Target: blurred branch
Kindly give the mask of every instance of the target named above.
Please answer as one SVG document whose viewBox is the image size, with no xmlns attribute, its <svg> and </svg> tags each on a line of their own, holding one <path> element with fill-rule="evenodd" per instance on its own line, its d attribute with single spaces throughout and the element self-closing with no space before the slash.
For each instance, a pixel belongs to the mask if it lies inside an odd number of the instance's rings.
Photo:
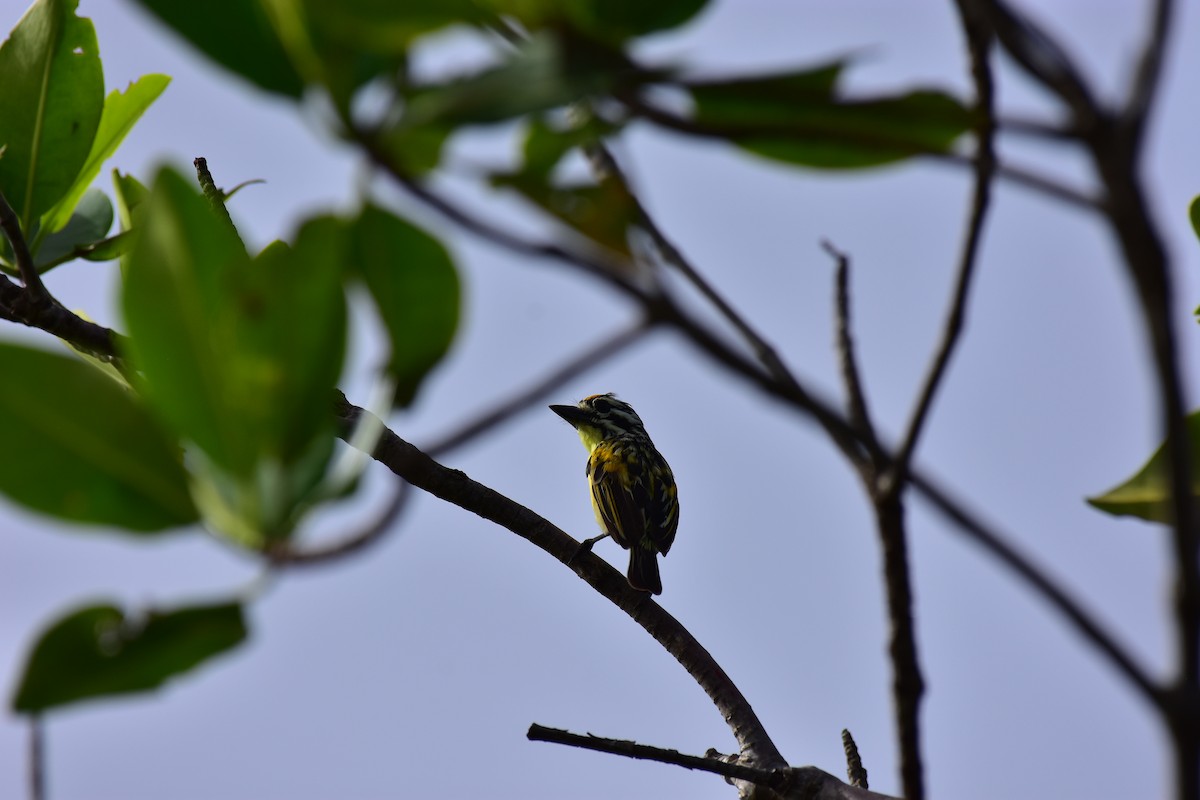
<svg viewBox="0 0 1200 800">
<path fill-rule="evenodd" d="M 30 738 L 29 749 L 29 800 L 46 800 L 44 723 L 41 717 L 35 714 L 29 717 L 29 734 Z"/>
<path fill-rule="evenodd" d="M 387 504 L 377 517 L 360 531 L 334 543 L 311 547 L 306 549 L 297 548 L 294 542 L 278 542 L 264 553 L 272 566 L 277 567 L 309 566 L 328 563 L 346 556 L 359 553 L 378 541 L 393 528 L 408 505 L 412 494 L 408 483 L 398 479 Z"/>
<path fill-rule="evenodd" d="M 1135 70 L 1129 98 L 1121 118 L 1124 136 L 1130 140 L 1130 147 L 1135 151 L 1139 148 L 1146 124 L 1160 81 L 1174 4 L 1171 0 L 1158 0 L 1154 4 L 1151 26 Z"/>
<path fill-rule="evenodd" d="M 619 330 L 579 353 L 549 374 L 505 401 L 490 403 L 489 411 L 425 448 L 430 456 L 436 458 L 467 443 L 497 426 L 538 401 L 546 398 L 563 385 L 582 373 L 615 356 L 642 338 L 652 327 L 652 320 L 642 317 L 627 327 Z"/>
<path fill-rule="evenodd" d="M 843 728 L 842 735 L 843 746 L 847 761 L 847 774 L 850 785 L 865 789 L 869 788 L 867 771 L 863 765 L 857 746 L 849 730 Z"/>
</svg>

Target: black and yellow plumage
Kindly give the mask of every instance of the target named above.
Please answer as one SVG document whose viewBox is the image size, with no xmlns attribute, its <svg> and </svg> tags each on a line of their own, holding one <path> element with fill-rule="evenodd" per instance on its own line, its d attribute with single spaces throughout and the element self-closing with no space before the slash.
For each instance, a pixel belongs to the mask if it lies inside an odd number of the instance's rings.
<svg viewBox="0 0 1200 800">
<path fill-rule="evenodd" d="M 589 396 L 574 406 L 552 404 L 551 409 L 575 428 L 589 453 L 587 474 L 594 511 L 601 527 L 622 547 L 631 551 L 627 576 L 631 587 L 657 595 L 663 592 L 656 555 L 666 555 L 674 541 L 679 519 L 677 489 L 672 471 L 649 437 L 641 420 L 632 407 L 608 393 Z"/>
</svg>

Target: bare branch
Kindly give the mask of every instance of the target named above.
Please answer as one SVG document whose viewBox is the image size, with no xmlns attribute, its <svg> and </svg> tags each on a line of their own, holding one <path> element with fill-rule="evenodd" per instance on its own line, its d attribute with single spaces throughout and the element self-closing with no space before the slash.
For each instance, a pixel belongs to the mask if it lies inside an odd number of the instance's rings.
<svg viewBox="0 0 1200 800">
<path fill-rule="evenodd" d="M 533 404 L 547 397 L 570 380 L 621 352 L 644 336 L 654 323 L 644 316 L 633 324 L 610 335 L 594 345 L 581 352 L 546 376 L 506 401 L 492 403 L 486 413 L 425 448 L 426 452 L 434 458 L 461 446 L 492 429 Z"/>
<path fill-rule="evenodd" d="M 637 759 L 654 761 L 683 767 L 687 769 L 703 771 L 775 789 L 782 789 L 787 779 L 787 770 L 783 768 L 767 770 L 729 762 L 719 759 L 682 754 L 677 751 L 637 743 L 633 741 L 599 737 L 591 734 L 581 735 L 564 730 L 547 727 L 533 723 L 527 733 L 527 739 L 570 746 Z"/>
<path fill-rule="evenodd" d="M 372 454 L 375 459 L 415 486 L 497 524 L 523 538 L 559 560 L 636 621 L 678 661 L 708 695 L 730 727 L 743 753 L 756 765 L 768 769 L 785 766 L 785 762 L 744 696 L 711 656 L 683 625 L 644 593 L 631 588 L 623 575 L 603 560 L 591 554 L 578 554 L 579 542 L 537 514 L 493 490 L 468 478 L 462 471 L 446 468 L 386 428 Z M 350 436 L 365 411 L 339 397 L 337 414 L 343 438 Z"/>
<path fill-rule="evenodd" d="M 40 716 L 36 715 L 29 716 L 29 796 L 30 800 L 46 800 L 44 723 Z"/>
<path fill-rule="evenodd" d="M 938 348 L 923 385 L 890 474 L 891 491 L 902 491 L 907 470 L 938 390 L 962 332 L 972 279 L 974 274 L 995 171 L 994 140 L 994 98 L 993 81 L 988 60 L 991 41 L 990 33 L 973 14 L 969 0 L 958 0 L 957 4 L 968 44 L 972 75 L 976 93 L 976 129 L 975 181 L 968 225 L 959 260 L 955 289 Z"/>
<path fill-rule="evenodd" d="M 1174 6 L 1173 0 L 1157 0 L 1154 5 L 1150 32 L 1143 46 L 1130 90 L 1130 94 L 1120 121 L 1132 150 L 1137 152 L 1160 80 Z"/>
<path fill-rule="evenodd" d="M 392 530 L 409 503 L 412 493 L 407 482 L 398 480 L 387 504 L 375 520 L 358 532 L 331 544 L 305 549 L 297 548 L 293 542 L 283 542 L 264 552 L 272 566 L 280 567 L 308 566 L 328 563 L 349 555 L 361 553 Z"/>
<path fill-rule="evenodd" d="M 1029 18 L 1017 13 L 1001 0 L 967 0 L 965 5 L 976 18 L 991 28 L 997 38 L 1018 64 L 1040 83 L 1055 94 L 1073 111 L 1075 127 L 1083 131 L 1091 131 L 1105 116 L 1092 91 L 1079 70 L 1058 43 Z"/>
<path fill-rule="evenodd" d="M 51 303 L 51 298 L 42 282 L 23 232 L 19 218 L 2 192 L 0 192 L 0 227 L 11 245 L 15 262 L 24 285 L 24 301 L 32 308 L 40 308 Z"/>
<path fill-rule="evenodd" d="M 847 395 L 847 412 L 848 422 L 865 444 L 867 457 L 859 462 L 860 473 L 869 486 L 873 483 L 883 461 L 875 429 L 870 414 L 857 363 L 853 341 L 849 284 L 849 259 L 844 253 L 838 250 L 829 241 L 822 241 L 822 248 L 836 261 L 835 293 L 836 340 L 842 379 Z"/>
<path fill-rule="evenodd" d="M 847 761 L 847 775 L 851 786 L 860 787 L 864 789 L 869 788 L 867 771 L 863 765 L 857 746 L 849 730 L 843 728 L 842 735 L 843 746 Z"/>
</svg>

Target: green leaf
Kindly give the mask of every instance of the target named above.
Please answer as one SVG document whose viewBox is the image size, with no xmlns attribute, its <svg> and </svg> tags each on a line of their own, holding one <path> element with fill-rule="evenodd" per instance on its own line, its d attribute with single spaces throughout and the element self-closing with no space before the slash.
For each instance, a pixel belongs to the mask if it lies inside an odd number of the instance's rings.
<svg viewBox="0 0 1200 800">
<path fill-rule="evenodd" d="M 152 405 L 176 433 L 199 446 L 218 465 L 243 477 L 252 473 L 257 456 L 252 425 L 235 413 L 240 401 L 230 397 L 227 358 L 239 348 L 234 320 L 238 303 L 225 284 L 249 269 L 250 260 L 233 230 L 215 217 L 209 205 L 179 174 L 169 170 L 160 171 L 146 204 L 142 230 L 131 255 L 123 298 L 133 360 L 146 377 L 145 393 Z"/>
<path fill-rule="evenodd" d="M 393 0 L 343 0 L 333 3 L 322 0 L 302 0 L 306 16 L 313 31 L 318 33 L 323 41 L 336 43 L 348 49 L 386 56 L 405 56 L 413 41 L 422 36 L 458 24 L 481 25 L 490 19 L 475 0 L 406 0 L 400 3 Z"/>
<path fill-rule="evenodd" d="M 410 93 L 402 125 L 409 128 L 435 123 L 446 125 L 489 124 L 566 105 L 592 94 L 602 94 L 652 79 L 650 74 L 637 71 L 619 51 L 589 41 L 541 33 L 522 45 L 500 65 L 467 77 L 416 88 Z"/>
<path fill-rule="evenodd" d="M 519 20 L 527 30 L 560 29 L 568 27 L 590 38 L 618 45 L 628 39 L 677 27 L 689 21 L 707 5 L 707 0 L 658 0 L 654 2 L 639 0 L 572 0 L 564 3 L 560 0 L 486 0 L 486 4 L 497 13 Z"/>
<path fill-rule="evenodd" d="M 563 129 L 554 126 L 544 117 L 535 117 L 529 123 L 523 145 L 523 164 L 520 172 L 533 179 L 548 180 L 563 157 L 573 149 L 599 141 L 615 132 L 616 126 L 592 116 L 581 124 Z"/>
<path fill-rule="evenodd" d="M 99 242 L 104 239 L 112 226 L 114 214 L 111 202 L 103 192 L 93 188 L 83 194 L 68 222 L 62 229 L 44 238 L 35 255 L 35 264 L 43 272 L 55 265 L 75 257 L 76 250 Z"/>
<path fill-rule="evenodd" d="M 1199 239 L 1200 237 L 1200 194 L 1192 200 L 1189 206 L 1189 218 L 1194 232 Z"/>
<path fill-rule="evenodd" d="M 386 326 L 392 348 L 388 368 L 396 383 L 395 404 L 405 407 L 412 402 L 423 379 L 448 351 L 457 328 L 460 310 L 460 285 L 457 270 L 448 252 L 438 240 L 410 223 L 380 208 L 368 206 L 354 224 L 352 240 L 357 248 L 356 263 Z"/>
<path fill-rule="evenodd" d="M 136 224 L 135 215 L 140 218 L 139 208 L 148 193 L 147 188 L 131 175 L 122 175 L 114 168 L 112 175 L 121 235 L 126 238 L 126 245 L 120 254 L 120 267 L 123 278 L 128 270 L 131 239 L 130 235 Z"/>
<path fill-rule="evenodd" d="M 136 0 L 145 8 L 214 61 L 267 91 L 299 100 L 304 88 L 304 82 L 294 68 L 280 39 L 264 11 L 261 3 L 244 0 L 208 0 L 200 3 L 175 0 Z"/>
<path fill-rule="evenodd" d="M 928 152 L 945 152 L 971 125 L 971 113 L 951 96 L 935 91 L 915 91 L 901 95 L 865 100 L 847 100 L 837 97 L 835 88 L 845 63 L 841 61 L 806 71 L 719 82 L 695 82 L 688 85 L 696 104 L 695 123 L 751 152 L 782 162 L 819 168 L 846 169 L 879 166 Z"/>
<path fill-rule="evenodd" d="M 149 533 L 194 522 L 196 517 L 178 450 L 161 432 L 152 416 L 127 390 L 97 370 L 76 359 L 8 344 L 0 344 L 0 415 L 5 421 L 4 455 L 0 457 L 0 492 L 28 507 L 66 520 L 114 526 L 128 532 Z"/>
<path fill-rule="evenodd" d="M 156 74 L 143 76 L 122 92 L 115 90 L 105 99 L 102 116 L 87 159 L 67 194 L 42 217 L 42 228 L 53 233 L 61 229 L 70 220 L 76 205 L 99 173 L 101 167 L 115 152 L 125 137 L 145 111 L 162 93 L 170 81 L 168 76 Z"/>
<path fill-rule="evenodd" d="M 215 215 L 207 201 L 174 172 L 163 170 L 155 181 L 130 259 L 123 298 L 134 364 L 142 371 L 145 395 L 179 437 L 196 445 L 193 491 L 208 524 L 239 541 L 254 546 L 266 538 L 288 535 L 297 520 L 307 493 L 322 474 L 334 440 L 329 398 L 341 368 L 345 337 L 345 301 L 342 285 L 346 252 L 344 223 L 332 218 L 317 219 L 302 226 L 293 248 L 278 242 L 253 259 L 248 258 L 232 227 Z"/>
<path fill-rule="evenodd" d="M 78 609 L 55 622 L 43 632 L 29 657 L 11 703 L 15 712 L 33 714 L 84 700 L 149 691 L 242 643 L 248 635 L 242 608 L 237 602 L 127 615 L 116 605 L 101 604 Z"/>
<path fill-rule="evenodd" d="M 103 104 L 103 77 L 97 41 L 91 21 L 74 15 L 79 0 L 36 0 L 0 48 L 0 144 L 4 149 L 0 164 L 0 188 L 21 219 L 25 230 L 30 232 L 34 221 L 68 192 L 85 163 L 100 120 Z"/>
<path fill-rule="evenodd" d="M 494 185 L 513 189 L 574 230 L 601 246 L 626 256 L 631 255 L 628 233 L 630 226 L 637 220 L 637 208 L 633 199 L 618 181 L 606 181 L 599 185 L 579 185 L 557 186 L 537 177 L 521 173 L 493 176 Z"/>
<path fill-rule="evenodd" d="M 707 0 L 657 0 L 653 3 L 642 0 L 576 0 L 565 5 L 566 13 L 576 28 L 604 41 L 619 44 L 628 39 L 675 28 L 689 21 L 707 5 Z"/>
<path fill-rule="evenodd" d="M 1170 523 L 1174 520 L 1171 510 L 1170 472 L 1165 442 L 1155 452 L 1146 464 L 1129 479 L 1100 495 L 1086 499 L 1088 503 L 1097 509 L 1116 516 L 1134 516 L 1148 521 Z M 1188 415 L 1187 423 L 1193 464 L 1200 458 L 1200 409 Z M 1192 498 L 1200 497 L 1200 475 L 1193 478 Z"/>
</svg>

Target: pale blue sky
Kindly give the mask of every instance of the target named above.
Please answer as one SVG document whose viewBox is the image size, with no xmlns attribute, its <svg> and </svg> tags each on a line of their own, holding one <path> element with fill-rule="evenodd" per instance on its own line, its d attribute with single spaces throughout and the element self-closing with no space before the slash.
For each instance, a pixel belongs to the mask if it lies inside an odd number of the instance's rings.
<svg viewBox="0 0 1200 800">
<path fill-rule="evenodd" d="M 698 753 L 736 746 L 715 708 L 659 645 L 559 564 L 515 536 L 430 497 L 417 497 L 398 530 L 360 559 L 281 577 L 252 609 L 250 644 L 155 695 L 73 708 L 48 720 L 50 794 L 56 800 L 324 797 L 727 798 L 734 794 L 719 778 L 524 740 L 531 721 Z M 745 692 L 788 760 L 844 774 L 839 731 L 852 729 L 876 790 L 898 793 L 876 536 L 854 476 L 816 429 L 697 357 L 677 336 L 660 334 L 565 388 L 555 403 L 613 390 L 636 407 L 680 479 L 681 530 L 663 569 L 663 605 L 692 630 Z M 1163 531 L 1093 513 L 1081 499 L 1124 479 L 1157 444 L 1146 352 L 1109 234 L 1092 218 L 1014 186 L 998 187 L 966 333 L 918 458 L 1084 600 L 1157 673 L 1171 664 Z M 818 245 L 826 237 L 853 257 L 857 341 L 876 418 L 893 435 L 904 423 L 942 321 L 970 187 L 964 169 L 927 162 L 845 176 L 786 169 L 719 147 L 634 128 L 615 148 L 665 229 L 804 377 L 832 396 L 838 391 L 831 336 L 832 265 Z M 1168 763 L 1158 723 L 1060 619 L 915 500 L 910 504 L 918 631 L 928 691 L 923 720 L 928 783 L 933 797 L 1164 797 Z M 206 156 L 219 184 L 266 179 L 236 197 L 231 211 L 251 244 L 289 236 L 305 214 L 351 203 L 362 175 L 358 160 L 319 131 L 318 119 L 220 73 L 125 2 L 82 0 L 80 13 L 95 20 L 110 89 L 151 71 L 175 77 L 111 164 L 148 180 L 156 163 Z M 467 309 L 460 339 L 411 412 L 392 419 L 397 432 L 416 443 L 430 442 L 631 318 L 619 299 L 556 264 L 527 264 L 442 227 L 464 270 Z M 849 85 L 863 91 L 931 83 L 963 94 L 970 90 L 950 2 L 744 0 L 717 3 L 691 27 L 653 44 L 649 52 L 712 71 L 793 66 L 861 52 Z M 245 589 L 258 569 L 197 531 L 147 546 L 101 531 L 65 528 L 0 501 L 5 546 L 0 562 L 0 672 L 9 693 L 31 637 L 65 608 L 100 598 L 168 605 Z M 1181 2 L 1147 161 L 1150 191 L 1176 264 L 1185 368 L 1194 374 L 1200 250 L 1186 223 L 1186 203 L 1200 191 L 1195 75 L 1200 75 L 1200 10 Z M 596 533 L 582 477 L 584 452 L 568 427 L 541 406 L 446 460 L 582 538 Z M 1120 88 L 1143 26 L 1140 4 L 1058 0 L 1037 8 L 1108 92 Z M 68 304 L 118 326 L 112 296 L 114 265 L 83 264 L 52 274 L 49 286 Z M 11 715 L 0 716 L 0 796 L 23 793 L 26 729 Z M 1013 140 L 1002 152 L 1078 184 L 1086 163 L 1068 150 Z M 1000 73 L 1001 108 L 1025 115 L 1049 108 L 1007 65 Z M 455 154 L 459 172 L 509 155 L 513 140 L 478 137 Z M 373 480 L 364 505 L 314 524 L 316 534 L 334 536 L 369 516 L 382 484 Z M 365 401 L 367 354 L 345 384 L 352 400 Z M 0 29 L 12 28 L 25 3 L 0 0 Z M 625 555 L 606 542 L 596 552 L 623 568 Z M 510 220 L 515 205 L 479 206 Z M 371 351 L 375 333 L 362 324 L 358 338 Z M 0 337 L 29 338 L 9 325 Z"/>
</svg>

